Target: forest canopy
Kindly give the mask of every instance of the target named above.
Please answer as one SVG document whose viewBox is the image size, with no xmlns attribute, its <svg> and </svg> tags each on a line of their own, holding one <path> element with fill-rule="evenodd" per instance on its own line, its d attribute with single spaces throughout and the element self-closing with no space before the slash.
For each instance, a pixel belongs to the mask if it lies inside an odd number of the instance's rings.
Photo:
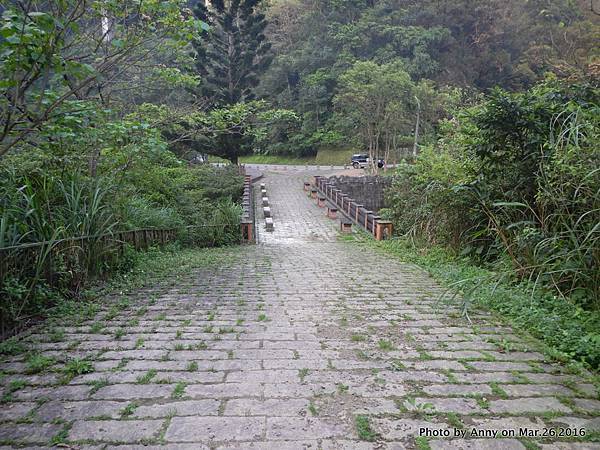
<svg viewBox="0 0 600 450">
<path fill-rule="evenodd" d="M 261 81 L 260 94 L 279 107 L 294 109 L 303 119 L 295 134 L 289 136 L 289 145 L 264 150 L 307 154 L 316 152 L 320 146 L 348 146 L 341 136 L 346 136 L 345 117 L 335 106 L 335 98 L 342 86 L 339 80 L 361 60 L 380 66 L 394 64 L 408 74 L 415 86 L 428 79 L 443 98 L 423 98 L 431 104 L 423 106 L 425 131 L 433 131 L 441 114 L 450 114 L 452 103 L 448 104 L 444 94 L 449 88 L 457 89 L 463 102 L 496 87 L 514 91 L 528 88 L 551 73 L 564 80 L 598 75 L 598 46 L 594 44 L 600 37 L 597 13 L 589 2 L 532 0 L 485 1 L 461 0 L 440 2 L 436 0 L 382 0 L 378 1 L 356 0 L 315 1 L 305 0 L 272 0 L 266 10 L 269 23 L 266 34 L 272 43 L 275 54 L 274 62 Z M 406 104 L 405 119 L 411 118 L 414 123 L 418 105 L 413 96 L 398 91 L 399 102 Z M 411 141 L 408 130 L 399 129 L 396 141 L 405 146 Z M 357 131 L 355 147 L 367 148 L 368 144 Z"/>
</svg>

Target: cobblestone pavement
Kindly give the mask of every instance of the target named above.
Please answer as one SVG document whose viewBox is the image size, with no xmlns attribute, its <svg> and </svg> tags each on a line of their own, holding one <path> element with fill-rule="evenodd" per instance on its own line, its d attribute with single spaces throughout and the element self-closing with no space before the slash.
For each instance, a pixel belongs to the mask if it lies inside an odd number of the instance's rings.
<svg viewBox="0 0 600 450">
<path fill-rule="evenodd" d="M 541 433 L 548 429 L 587 430 L 599 429 L 600 402 L 595 388 L 582 375 L 573 375 L 559 365 L 548 363 L 535 346 L 481 312 L 474 317 L 475 325 L 468 325 L 454 312 L 434 305 L 441 290 L 424 272 L 357 245 L 337 240 L 336 226 L 301 190 L 308 173 L 268 173 L 265 179 L 273 206 L 275 233 L 260 232 L 261 245 L 237 249 L 246 264 L 199 270 L 175 282 L 145 289 L 105 307 L 96 317 L 61 329 L 35 332 L 26 339 L 40 351 L 37 362 L 13 356 L 0 364 L 4 394 L 0 410 L 0 440 L 3 444 L 36 447 L 65 441 L 70 448 L 260 449 L 521 449 L 526 448 L 565 449 L 600 448 L 598 444 L 584 442 L 576 444 L 563 438 L 529 439 L 498 434 L 496 439 L 482 439 L 495 431 Z M 65 360 L 70 360 L 71 377 L 64 379 Z M 73 363 L 73 358 L 87 358 L 93 364 Z M 481 440 L 469 436 L 476 429 Z M 420 430 L 429 434 L 418 439 Z"/>
</svg>

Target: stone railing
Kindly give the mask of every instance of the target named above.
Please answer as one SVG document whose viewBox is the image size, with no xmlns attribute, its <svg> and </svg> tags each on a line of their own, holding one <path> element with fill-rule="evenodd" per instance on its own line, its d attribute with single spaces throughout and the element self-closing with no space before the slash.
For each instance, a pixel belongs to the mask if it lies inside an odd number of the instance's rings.
<svg viewBox="0 0 600 450">
<path fill-rule="evenodd" d="M 241 222 L 242 243 L 252 244 L 256 243 L 256 226 L 255 219 L 254 196 L 252 178 L 250 175 L 245 175 L 244 184 L 244 190 L 242 200 L 242 206 L 243 210 Z"/>
<path fill-rule="evenodd" d="M 266 186 L 263 182 L 260 186 L 261 190 L 261 204 L 263 211 L 263 216 L 265 220 L 265 228 L 267 232 L 274 232 L 274 221 L 273 212 L 271 208 Z"/>
<path fill-rule="evenodd" d="M 367 209 L 329 182 L 328 178 L 320 176 L 314 176 L 314 183 L 313 198 L 317 198 L 318 206 L 325 206 L 325 200 L 329 201 L 337 210 L 353 223 L 374 236 L 378 240 L 388 239 L 392 236 L 393 228 L 392 222 L 383 219 L 376 213 Z M 318 191 L 321 195 L 320 196 L 314 191 Z M 346 227 L 349 224 L 345 222 Z"/>
<path fill-rule="evenodd" d="M 328 178 L 328 183 L 332 185 L 354 199 L 358 203 L 362 204 L 366 208 L 372 211 L 378 211 L 385 207 L 385 190 L 391 186 L 392 177 L 378 176 L 363 176 L 359 177 L 343 176 L 332 176 Z"/>
</svg>

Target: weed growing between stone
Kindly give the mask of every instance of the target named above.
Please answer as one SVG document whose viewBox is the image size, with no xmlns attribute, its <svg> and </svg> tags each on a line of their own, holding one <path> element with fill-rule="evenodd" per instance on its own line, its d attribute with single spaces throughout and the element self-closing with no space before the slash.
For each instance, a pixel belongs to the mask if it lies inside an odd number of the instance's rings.
<svg viewBox="0 0 600 450">
<path fill-rule="evenodd" d="M 377 249 L 395 257 L 403 262 L 415 264 L 427 271 L 447 289 L 447 294 L 440 298 L 439 307 L 442 311 L 448 303 L 459 303 L 465 314 L 477 308 L 490 309 L 521 332 L 526 332 L 544 343 L 547 355 L 559 361 L 573 363 L 597 370 L 600 366 L 600 314 L 585 310 L 549 293 L 538 290 L 532 294 L 529 286 L 523 283 L 515 283 L 510 280 L 498 280 L 498 274 L 492 270 L 475 266 L 464 259 L 455 257 L 439 247 L 424 249 L 415 247 L 406 240 L 396 239 L 380 242 L 375 241 L 363 235 L 356 235 L 354 242 Z"/>
</svg>

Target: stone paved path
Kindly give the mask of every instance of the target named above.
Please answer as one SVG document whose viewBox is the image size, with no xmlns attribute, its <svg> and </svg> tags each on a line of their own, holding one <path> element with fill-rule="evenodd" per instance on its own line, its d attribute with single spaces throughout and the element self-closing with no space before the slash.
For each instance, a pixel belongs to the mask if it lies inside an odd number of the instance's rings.
<svg viewBox="0 0 600 450">
<path fill-rule="evenodd" d="M 328 220 L 300 188 L 308 173 L 269 173 L 265 179 L 273 207 L 276 232 L 260 234 L 261 245 L 240 249 L 246 265 L 199 271 L 177 282 L 141 291 L 128 304 L 114 304 L 86 323 L 49 334 L 39 331 L 27 338 L 46 358 L 91 358 L 94 370 L 60 384 L 59 362 L 39 374 L 27 374 L 29 366 L 18 356 L 0 363 L 4 396 L 0 408 L 0 443 L 35 447 L 66 440 L 72 448 L 261 449 L 392 449 L 415 448 L 450 449 L 511 449 L 536 448 L 531 441 L 509 436 L 498 439 L 463 440 L 434 437 L 417 439 L 422 428 L 432 435 L 477 430 L 482 433 L 523 428 L 536 432 L 555 427 L 585 428 L 588 433 L 599 427 L 600 403 L 594 386 L 560 366 L 547 363 L 535 347 L 482 313 L 475 316 L 476 326 L 469 326 L 453 311 L 438 310 L 434 302 L 441 290 L 421 271 L 355 245 L 337 240 L 336 223 Z M 553 437 L 537 441 L 543 449 L 600 448 L 596 443 L 574 443 Z"/>
</svg>

